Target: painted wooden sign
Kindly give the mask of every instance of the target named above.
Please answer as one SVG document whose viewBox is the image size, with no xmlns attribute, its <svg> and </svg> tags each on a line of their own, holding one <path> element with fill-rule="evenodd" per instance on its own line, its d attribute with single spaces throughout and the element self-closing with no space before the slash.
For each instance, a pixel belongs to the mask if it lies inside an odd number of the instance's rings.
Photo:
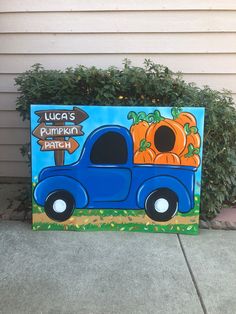
<svg viewBox="0 0 236 314">
<path fill-rule="evenodd" d="M 193 234 L 198 233 L 202 156 L 202 147 L 204 116 L 204 108 L 137 107 L 86 106 L 54 105 L 31 105 L 31 112 L 32 182 L 33 194 L 33 230 L 74 230 L 78 231 L 95 230 L 103 230 L 182 233 Z"/>
</svg>

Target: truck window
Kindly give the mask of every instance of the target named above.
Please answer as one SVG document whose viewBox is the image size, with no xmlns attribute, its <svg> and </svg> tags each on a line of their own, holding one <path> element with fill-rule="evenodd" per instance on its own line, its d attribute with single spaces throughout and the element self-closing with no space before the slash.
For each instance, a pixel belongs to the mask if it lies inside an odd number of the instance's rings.
<svg viewBox="0 0 236 314">
<path fill-rule="evenodd" d="M 128 150 L 126 141 L 122 135 L 118 133 L 114 132 L 107 132 L 107 133 L 103 135 L 99 138 L 97 140 L 94 144 L 91 151 L 90 158 L 91 162 L 95 164 L 123 164 L 127 163 L 128 154 Z"/>
</svg>

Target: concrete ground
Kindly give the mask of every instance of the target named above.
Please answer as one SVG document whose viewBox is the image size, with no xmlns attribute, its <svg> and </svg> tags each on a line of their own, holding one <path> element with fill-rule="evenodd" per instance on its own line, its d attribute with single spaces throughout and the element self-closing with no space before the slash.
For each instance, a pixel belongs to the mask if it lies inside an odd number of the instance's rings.
<svg viewBox="0 0 236 314">
<path fill-rule="evenodd" d="M 236 231 L 201 230 L 199 236 L 179 236 L 170 234 L 99 232 L 32 232 L 30 224 L 24 222 L 0 221 L 0 313 L 7 314 L 47 313 L 54 314 L 67 313 L 105 314 L 160 313 L 164 314 L 173 313 L 195 313 L 229 314 L 236 313 Z"/>
</svg>

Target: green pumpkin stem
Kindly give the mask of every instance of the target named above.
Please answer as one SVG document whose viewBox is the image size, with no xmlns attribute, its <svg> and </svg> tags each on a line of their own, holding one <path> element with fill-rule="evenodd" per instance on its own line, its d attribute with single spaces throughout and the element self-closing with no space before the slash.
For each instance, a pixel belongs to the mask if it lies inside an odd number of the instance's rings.
<svg viewBox="0 0 236 314">
<path fill-rule="evenodd" d="M 191 128 L 189 127 L 189 123 L 186 123 L 184 126 L 184 130 L 186 134 L 186 135 L 190 135 L 191 133 Z"/>
<path fill-rule="evenodd" d="M 191 133 L 195 134 L 198 133 L 198 128 L 194 126 L 192 127 L 189 126 L 189 123 L 186 123 L 184 126 L 184 130 L 186 134 L 186 135 L 190 135 Z"/>
<path fill-rule="evenodd" d="M 200 150 L 199 148 L 195 148 L 192 144 L 189 144 L 188 147 L 188 153 L 183 156 L 187 158 L 188 158 L 193 156 L 194 154 L 199 155 L 200 151 Z"/>
<path fill-rule="evenodd" d="M 164 120 L 164 117 L 162 117 L 159 110 L 155 110 L 153 113 L 153 121 L 154 123 L 158 123 L 163 120 Z"/>
<path fill-rule="evenodd" d="M 194 126 L 190 128 L 192 134 L 193 133 L 195 134 L 198 133 L 198 128 Z"/>
<path fill-rule="evenodd" d="M 153 113 L 149 113 L 146 118 L 147 122 L 152 123 L 154 122 L 154 118 Z"/>
<path fill-rule="evenodd" d="M 172 115 L 174 120 L 177 119 L 182 111 L 182 108 L 178 107 L 174 107 L 171 109 L 171 113 Z"/>
<path fill-rule="evenodd" d="M 138 113 L 138 117 L 139 121 L 147 121 L 147 114 L 143 111 Z"/>
<path fill-rule="evenodd" d="M 133 111 L 130 111 L 127 116 L 128 119 L 132 119 L 133 121 L 133 125 L 140 123 L 139 122 L 139 118 L 137 113 Z"/>
<path fill-rule="evenodd" d="M 140 142 L 140 146 L 139 151 L 142 152 L 144 151 L 151 146 L 151 143 L 146 141 L 146 139 L 142 139 Z"/>
</svg>

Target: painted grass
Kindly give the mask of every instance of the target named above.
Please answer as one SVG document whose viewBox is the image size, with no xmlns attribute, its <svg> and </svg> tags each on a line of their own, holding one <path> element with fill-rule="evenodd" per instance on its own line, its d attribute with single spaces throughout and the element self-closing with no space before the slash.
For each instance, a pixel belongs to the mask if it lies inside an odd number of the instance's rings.
<svg viewBox="0 0 236 314">
<path fill-rule="evenodd" d="M 132 223 L 120 224 L 114 223 L 104 224 L 100 224 L 96 225 L 94 224 L 76 225 L 70 224 L 66 226 L 55 222 L 50 223 L 33 223 L 33 230 L 60 230 L 83 231 L 119 231 L 142 232 L 156 232 L 175 233 L 190 234 L 194 235 L 198 234 L 198 224 L 176 224 L 156 225 L 137 224 Z M 75 209 L 73 216 L 77 217 L 84 216 L 90 217 L 91 216 L 106 217 L 110 216 L 117 217 L 117 216 L 128 217 L 145 216 L 145 210 L 130 210 L 108 209 Z M 177 213 L 176 217 L 195 217 L 199 215 L 200 203 L 200 196 L 195 194 L 195 206 L 190 212 L 185 214 Z M 33 213 L 44 213 L 44 208 L 37 205 L 33 200 Z"/>
<path fill-rule="evenodd" d="M 198 235 L 198 224 L 186 225 L 182 224 L 158 226 L 158 225 L 133 224 L 132 223 L 122 224 L 117 224 L 113 223 L 109 224 L 93 225 L 94 224 L 80 225 L 73 225 L 73 224 L 65 226 L 57 223 L 50 223 L 52 224 L 44 223 L 34 223 L 32 227 L 34 231 L 40 231 L 57 230 L 80 231 L 118 231 L 127 232 L 125 231 L 132 232 L 148 232 L 155 233 L 159 232 L 172 233 L 178 233 L 194 235 Z"/>
</svg>

